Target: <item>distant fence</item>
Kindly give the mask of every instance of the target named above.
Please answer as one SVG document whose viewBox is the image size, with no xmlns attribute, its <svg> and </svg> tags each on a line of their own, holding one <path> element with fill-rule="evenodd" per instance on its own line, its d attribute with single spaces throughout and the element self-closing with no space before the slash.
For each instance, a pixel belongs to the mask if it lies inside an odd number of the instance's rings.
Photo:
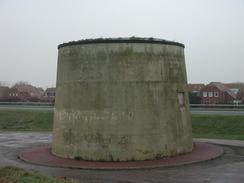
<svg viewBox="0 0 244 183">
<path fill-rule="evenodd" d="M 193 109 L 231 109 L 236 110 L 241 109 L 239 110 L 244 110 L 244 105 L 242 104 L 190 104 L 190 108 Z"/>
<path fill-rule="evenodd" d="M 244 105 L 242 104 L 237 105 L 231 104 L 190 104 L 190 108 L 193 109 L 225 109 L 231 109 L 236 110 L 241 109 L 239 110 L 244 110 Z M 4 106 L 9 105 L 7 106 L 13 105 L 17 106 L 15 105 L 32 106 L 50 106 L 50 107 L 54 106 L 54 103 L 34 102 L 0 102 L 0 106 Z"/>
</svg>

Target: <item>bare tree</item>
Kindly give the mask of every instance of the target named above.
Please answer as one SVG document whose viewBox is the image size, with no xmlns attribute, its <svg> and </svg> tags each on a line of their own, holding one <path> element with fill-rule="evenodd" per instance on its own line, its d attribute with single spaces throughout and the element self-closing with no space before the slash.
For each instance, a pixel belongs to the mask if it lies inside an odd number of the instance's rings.
<svg viewBox="0 0 244 183">
<path fill-rule="evenodd" d="M 30 85 L 28 82 L 24 81 L 20 81 L 16 82 L 13 86 L 13 87 L 16 86 L 23 86 Z"/>
</svg>

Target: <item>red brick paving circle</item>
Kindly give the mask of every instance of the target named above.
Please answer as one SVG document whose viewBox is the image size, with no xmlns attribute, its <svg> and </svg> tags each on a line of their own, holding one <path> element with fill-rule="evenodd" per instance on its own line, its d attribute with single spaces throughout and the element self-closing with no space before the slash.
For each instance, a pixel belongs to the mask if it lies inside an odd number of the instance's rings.
<svg viewBox="0 0 244 183">
<path fill-rule="evenodd" d="M 40 147 L 36 147 L 22 151 L 19 155 L 20 159 L 30 163 L 47 166 L 68 168 L 89 169 L 100 169 L 104 170 L 125 169 L 135 169 L 148 168 L 167 167 L 183 165 L 210 160 L 218 157 L 223 154 L 224 150 L 220 147 L 215 145 L 204 143 L 196 142 L 193 151 L 190 153 L 185 154 L 172 157 L 155 160 L 136 161 L 122 162 L 103 162 L 89 161 L 68 159 L 55 156 L 55 155 L 51 154 L 51 150 L 50 145 L 45 145 Z"/>
</svg>

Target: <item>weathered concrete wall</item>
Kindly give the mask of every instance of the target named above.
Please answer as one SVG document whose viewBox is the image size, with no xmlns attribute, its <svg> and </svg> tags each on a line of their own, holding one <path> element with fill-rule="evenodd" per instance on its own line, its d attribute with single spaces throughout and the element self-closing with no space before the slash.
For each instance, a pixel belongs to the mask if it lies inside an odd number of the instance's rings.
<svg viewBox="0 0 244 183">
<path fill-rule="evenodd" d="M 52 149 L 52 153 L 59 156 L 77 159 L 109 161 L 120 161 L 154 159 L 166 156 L 171 156 L 191 151 L 193 147 L 192 141 L 186 84 L 187 84 L 185 63 L 184 58 L 184 48 L 180 46 L 175 45 L 144 43 L 95 43 L 89 44 L 72 45 L 59 48 L 58 63 L 58 68 L 54 117 L 54 125 Z"/>
</svg>

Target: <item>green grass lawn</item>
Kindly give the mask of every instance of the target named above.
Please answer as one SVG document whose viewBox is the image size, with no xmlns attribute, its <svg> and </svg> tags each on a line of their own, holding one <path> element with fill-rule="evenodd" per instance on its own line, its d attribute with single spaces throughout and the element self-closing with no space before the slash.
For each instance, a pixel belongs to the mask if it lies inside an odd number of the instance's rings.
<svg viewBox="0 0 244 183">
<path fill-rule="evenodd" d="M 0 110 L 0 130 L 5 131 L 50 131 L 52 130 L 53 122 L 53 112 L 51 111 L 25 110 Z"/>
<path fill-rule="evenodd" d="M 218 138 L 235 139 L 244 140 L 244 116 L 226 116 L 204 115 L 192 115 L 192 119 L 193 135 L 194 137 L 205 138 Z M 0 110 L 0 130 L 3 131 L 51 131 L 53 122 L 53 112 L 51 111 L 22 110 Z"/>
<path fill-rule="evenodd" d="M 244 140 L 244 116 L 225 116 L 205 115 L 192 115 L 192 122 L 193 136 L 199 138 L 214 138 L 233 139 Z"/>
<path fill-rule="evenodd" d="M 0 168 L 0 183 L 78 183 L 77 181 L 71 180 L 59 180 L 57 179 L 44 176 L 36 172 L 28 172 L 22 169 L 14 167 L 2 167 L 4 168 Z"/>
</svg>

